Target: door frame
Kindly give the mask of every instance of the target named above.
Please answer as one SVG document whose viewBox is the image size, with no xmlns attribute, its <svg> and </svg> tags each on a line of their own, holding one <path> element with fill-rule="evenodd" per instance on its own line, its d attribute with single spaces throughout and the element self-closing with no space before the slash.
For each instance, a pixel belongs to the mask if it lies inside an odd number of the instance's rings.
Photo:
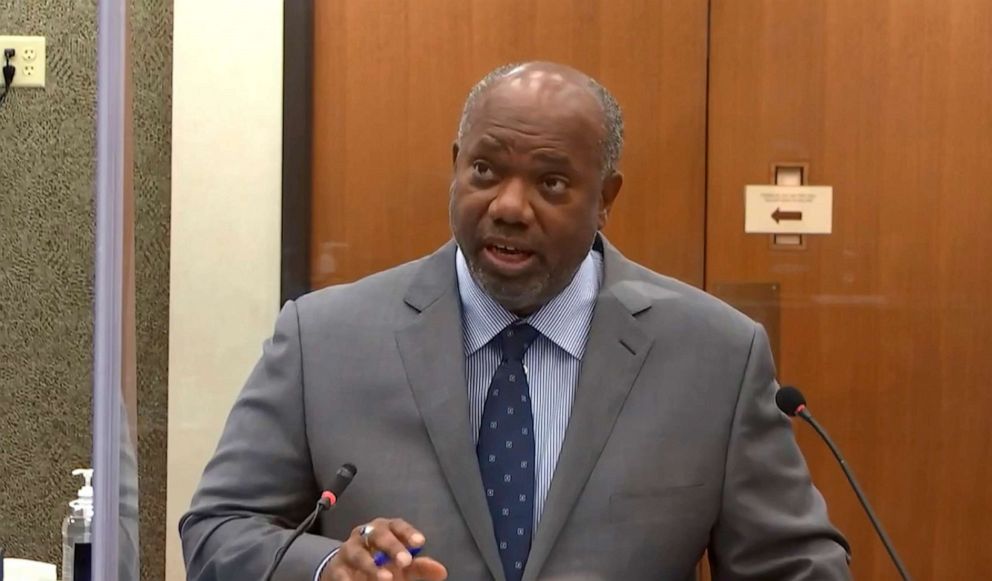
<svg viewBox="0 0 992 581">
<path fill-rule="evenodd" d="M 282 176 L 280 279 L 280 306 L 288 300 L 296 299 L 310 291 L 310 221 L 312 186 L 313 35 L 314 25 L 314 11 L 313 0 L 285 0 L 284 5 Z"/>
</svg>

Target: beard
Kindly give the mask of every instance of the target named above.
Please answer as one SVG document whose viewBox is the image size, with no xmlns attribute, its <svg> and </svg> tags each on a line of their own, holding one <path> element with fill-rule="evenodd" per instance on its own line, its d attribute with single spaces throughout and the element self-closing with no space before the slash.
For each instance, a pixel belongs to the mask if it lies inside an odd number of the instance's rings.
<svg viewBox="0 0 992 581">
<path fill-rule="evenodd" d="M 537 310 L 554 297 L 561 289 L 553 288 L 553 274 L 547 271 L 521 279 L 509 280 L 493 274 L 481 267 L 473 257 L 465 256 L 470 272 L 476 284 L 498 303 L 510 312 L 520 316 L 528 316 Z"/>
</svg>

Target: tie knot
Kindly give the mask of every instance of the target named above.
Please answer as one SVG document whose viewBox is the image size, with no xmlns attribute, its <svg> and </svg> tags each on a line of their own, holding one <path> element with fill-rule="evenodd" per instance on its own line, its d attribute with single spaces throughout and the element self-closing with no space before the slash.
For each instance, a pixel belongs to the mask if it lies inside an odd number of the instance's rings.
<svg viewBox="0 0 992 581">
<path fill-rule="evenodd" d="M 499 335 L 503 353 L 504 360 L 509 361 L 521 361 L 526 351 L 539 334 L 539 332 L 527 323 L 514 323 L 505 328 Z"/>
</svg>

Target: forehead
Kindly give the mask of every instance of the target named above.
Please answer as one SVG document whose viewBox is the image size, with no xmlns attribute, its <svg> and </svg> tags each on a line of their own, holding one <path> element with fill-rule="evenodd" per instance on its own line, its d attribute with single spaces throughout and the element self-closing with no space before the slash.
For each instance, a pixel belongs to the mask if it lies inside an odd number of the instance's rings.
<svg viewBox="0 0 992 581">
<path fill-rule="evenodd" d="M 567 151 L 574 155 L 589 155 L 598 160 L 600 144 L 604 136 L 603 115 L 600 104 L 589 90 L 581 84 L 554 73 L 535 72 L 502 80 L 483 95 L 470 115 L 468 132 L 466 136 L 466 147 L 492 146 L 494 139 L 506 147 L 514 149 L 528 149 L 538 147 L 552 147 Z"/>
</svg>

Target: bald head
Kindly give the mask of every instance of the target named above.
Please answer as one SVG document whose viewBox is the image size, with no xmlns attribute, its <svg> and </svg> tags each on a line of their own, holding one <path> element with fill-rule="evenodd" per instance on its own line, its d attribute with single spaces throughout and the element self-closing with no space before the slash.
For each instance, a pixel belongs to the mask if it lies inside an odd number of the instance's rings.
<svg viewBox="0 0 992 581">
<path fill-rule="evenodd" d="M 537 100 L 577 100 L 590 99 L 590 103 L 598 110 L 602 132 L 600 143 L 601 151 L 602 175 L 607 176 L 616 171 L 623 147 L 623 117 L 618 103 L 606 88 L 584 73 L 568 66 L 549 62 L 536 61 L 524 63 L 504 65 L 490 72 L 471 89 L 465 102 L 459 124 L 457 141 L 459 145 L 471 128 L 480 104 L 492 91 L 499 89 L 524 93 Z"/>
</svg>

